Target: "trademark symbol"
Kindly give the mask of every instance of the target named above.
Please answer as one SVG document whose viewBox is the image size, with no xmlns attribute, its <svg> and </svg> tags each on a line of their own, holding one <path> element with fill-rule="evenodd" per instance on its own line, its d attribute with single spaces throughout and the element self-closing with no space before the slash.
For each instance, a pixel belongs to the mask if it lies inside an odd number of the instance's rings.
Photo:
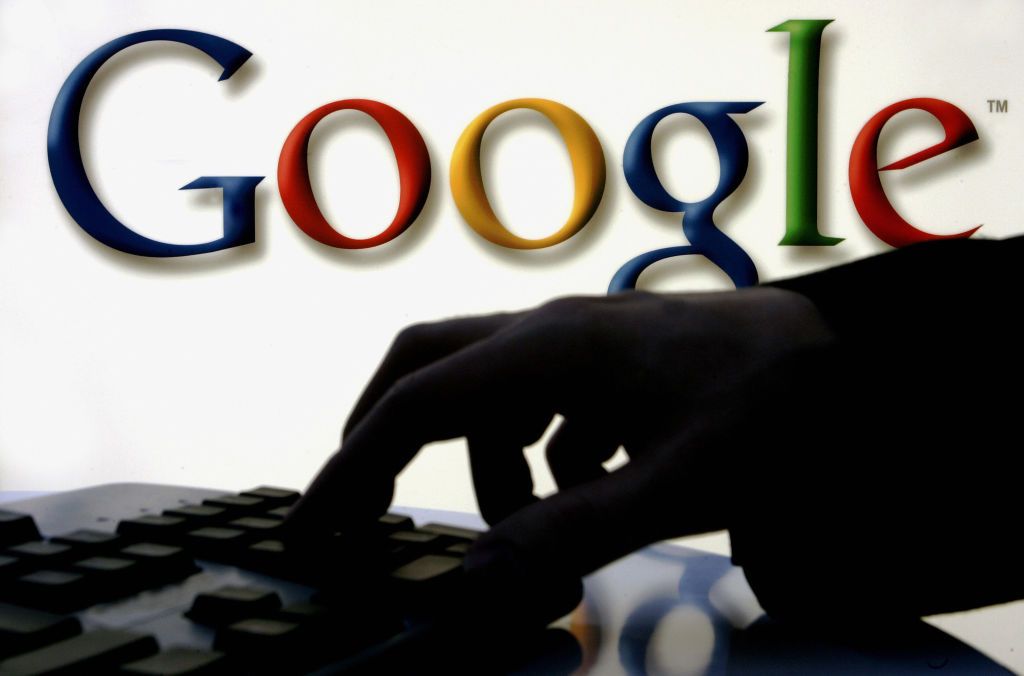
<svg viewBox="0 0 1024 676">
<path fill-rule="evenodd" d="M 1008 113 L 1008 100 L 1001 100 L 991 99 L 987 101 L 990 113 Z"/>
</svg>

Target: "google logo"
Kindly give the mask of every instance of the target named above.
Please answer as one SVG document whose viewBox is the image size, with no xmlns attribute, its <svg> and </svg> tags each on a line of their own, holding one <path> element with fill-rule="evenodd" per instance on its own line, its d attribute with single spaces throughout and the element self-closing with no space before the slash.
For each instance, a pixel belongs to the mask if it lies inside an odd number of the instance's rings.
<svg viewBox="0 0 1024 676">
<path fill-rule="evenodd" d="M 603 145 L 582 115 L 559 102 L 533 97 L 502 102 L 480 113 L 464 130 L 452 151 L 449 180 L 452 197 L 465 222 L 481 236 L 498 245 L 516 249 L 540 249 L 566 241 L 586 226 L 602 200 L 606 178 Z M 431 175 L 428 149 L 418 129 L 403 113 L 384 103 L 365 99 L 347 99 L 325 104 L 302 117 L 283 142 L 277 172 L 279 194 L 289 216 L 305 234 L 326 245 L 348 250 L 377 247 L 402 235 L 418 218 L 430 189 Z M 610 291 L 634 288 L 642 272 L 656 261 L 687 255 L 702 255 L 725 272 L 737 287 L 757 284 L 756 266 L 742 247 L 720 230 L 713 217 L 716 210 L 742 184 L 748 165 L 748 143 L 734 117 L 750 112 L 764 102 L 684 102 L 663 107 L 640 120 L 626 141 L 622 164 L 626 181 L 635 196 L 652 209 L 680 214 L 687 244 L 654 250 L 629 260 L 614 274 Z M 108 42 L 88 55 L 71 73 L 56 96 L 48 127 L 48 160 L 54 186 L 69 215 L 93 238 L 114 249 L 138 256 L 169 257 L 197 255 L 250 244 L 256 241 L 255 191 L 264 176 L 201 176 L 180 189 L 220 189 L 223 193 L 223 232 L 220 238 L 197 244 L 171 244 L 144 237 L 117 219 L 101 202 L 88 178 L 82 158 L 78 128 L 87 89 L 101 67 L 116 54 L 135 45 L 155 41 L 172 41 L 200 50 L 222 67 L 221 81 L 231 78 L 253 54 L 239 45 L 218 36 L 189 30 L 163 29 L 131 33 Z M 892 104 L 871 117 L 858 134 L 849 154 L 849 182 L 852 201 L 867 229 L 894 248 L 925 240 L 970 237 L 978 227 L 950 235 L 935 235 L 908 223 L 894 208 L 883 190 L 879 172 L 905 169 L 979 139 L 969 116 L 952 104 L 936 98 L 913 98 Z M 486 129 L 498 116 L 515 109 L 531 109 L 547 117 L 559 131 L 571 159 L 575 193 L 570 215 L 561 228 L 545 237 L 528 240 L 509 231 L 494 213 L 485 190 L 481 167 L 481 144 Z M 327 116 L 339 110 L 357 110 L 371 117 L 384 131 L 392 147 L 399 174 L 400 199 L 392 222 L 371 238 L 351 238 L 334 229 L 318 207 L 311 184 L 307 156 L 313 129 Z M 832 246 L 843 240 L 820 233 L 817 224 L 818 85 L 822 34 L 831 20 L 790 20 L 768 30 L 790 34 L 787 130 L 787 166 L 785 231 L 780 246 Z M 713 139 L 720 168 L 719 184 L 711 194 L 698 202 L 684 202 L 671 195 L 657 175 L 651 147 L 658 123 L 671 115 L 688 115 L 701 122 Z M 883 128 L 892 117 L 906 110 L 923 110 L 941 123 L 945 136 L 940 142 L 886 166 L 878 166 L 878 143 Z"/>
</svg>

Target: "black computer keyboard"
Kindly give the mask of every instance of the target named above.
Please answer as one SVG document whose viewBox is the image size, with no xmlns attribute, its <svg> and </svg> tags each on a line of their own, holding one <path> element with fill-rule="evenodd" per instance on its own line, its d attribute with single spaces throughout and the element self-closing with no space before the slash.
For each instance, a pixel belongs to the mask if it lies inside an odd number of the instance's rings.
<svg viewBox="0 0 1024 676">
<path fill-rule="evenodd" d="M 491 628 L 485 630 L 466 604 L 462 560 L 479 532 L 444 524 L 415 524 L 407 515 L 387 514 L 369 532 L 358 537 L 336 536 L 299 544 L 281 536 L 283 519 L 300 494 L 286 489 L 263 487 L 235 494 L 202 489 L 142 484 L 112 484 L 4 504 L 0 513 L 0 676 L 53 673 L 124 674 L 482 673 L 559 671 L 558 642 L 531 630 L 518 635 L 513 625 L 485 617 Z M 490 644 L 503 636 L 514 641 L 515 649 Z"/>
</svg>

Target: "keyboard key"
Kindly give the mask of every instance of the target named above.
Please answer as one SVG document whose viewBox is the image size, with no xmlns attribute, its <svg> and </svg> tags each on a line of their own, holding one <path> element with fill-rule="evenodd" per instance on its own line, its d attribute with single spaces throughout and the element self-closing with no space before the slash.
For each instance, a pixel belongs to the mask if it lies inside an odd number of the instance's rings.
<svg viewBox="0 0 1024 676">
<path fill-rule="evenodd" d="M 54 673 L 69 674 L 89 674 L 106 673 L 125 662 L 141 658 L 157 652 L 157 643 L 153 637 L 126 631 L 102 629 L 51 644 L 46 647 L 5 660 L 0 667 L 0 673 L 4 676 L 31 676 Z"/>
<path fill-rule="evenodd" d="M 82 529 L 54 537 L 49 540 L 54 543 L 72 546 L 82 555 L 95 555 L 101 552 L 108 551 L 126 543 L 122 537 L 114 533 L 86 529 Z"/>
<path fill-rule="evenodd" d="M 43 610 L 62 613 L 79 610 L 98 601 L 96 596 L 97 588 L 85 574 L 54 570 L 40 570 L 20 577 L 8 583 L 3 590 L 4 597 L 20 605 Z"/>
<path fill-rule="evenodd" d="M 309 634 L 301 630 L 301 625 L 297 623 L 263 618 L 249 618 L 221 628 L 217 633 L 214 645 L 215 649 L 229 653 L 244 652 L 250 656 L 254 653 L 265 655 L 269 653 L 280 651 L 296 652 L 304 634 Z"/>
<path fill-rule="evenodd" d="M 451 545 L 444 550 L 444 553 L 459 556 L 465 556 L 468 552 L 471 546 L 472 546 L 470 542 L 458 542 L 458 543 Z"/>
<path fill-rule="evenodd" d="M 388 513 L 378 519 L 379 530 L 384 534 L 389 534 L 401 530 L 412 530 L 414 527 L 414 522 L 410 517 L 400 514 Z"/>
<path fill-rule="evenodd" d="M 383 640 L 403 630 L 404 626 L 400 616 L 380 598 L 367 605 L 357 606 L 350 601 L 341 606 L 332 607 L 315 603 L 297 603 L 286 606 L 265 617 L 272 619 L 299 624 L 318 635 L 329 637 L 332 646 L 338 646 L 340 641 L 350 648 L 355 644 L 365 645 L 369 642 Z"/>
<path fill-rule="evenodd" d="M 0 580 L 5 580 L 25 574 L 31 567 L 27 561 L 18 557 L 6 555 L 0 555 Z"/>
<path fill-rule="evenodd" d="M 433 553 L 444 547 L 448 542 L 438 535 L 420 532 L 416 530 L 404 530 L 395 532 L 388 536 L 385 545 L 389 567 L 394 568 L 409 562 L 421 556 Z"/>
<path fill-rule="evenodd" d="M 476 541 L 480 536 L 481 532 L 475 530 L 442 524 L 434 523 L 429 523 L 417 529 L 421 532 L 432 533 L 444 537 L 460 540 Z"/>
<path fill-rule="evenodd" d="M 280 531 L 282 527 L 282 521 L 278 520 L 258 517 L 245 517 L 229 522 L 228 526 L 232 528 L 236 528 L 256 533 L 263 537 L 272 537 Z"/>
<path fill-rule="evenodd" d="M 293 504 L 301 497 L 299 493 L 292 490 L 266 486 L 263 486 L 243 492 L 239 495 L 246 497 L 262 498 L 268 506 L 273 507 L 287 506 Z"/>
<path fill-rule="evenodd" d="M 197 557 L 216 561 L 229 562 L 234 562 L 239 558 L 242 547 L 250 542 L 254 536 L 250 533 L 240 529 L 220 527 L 205 527 L 191 531 L 186 534 L 183 542 L 186 546 L 194 551 Z"/>
<path fill-rule="evenodd" d="M 383 561 L 377 552 L 370 550 L 353 554 L 354 548 L 339 550 L 330 540 L 318 547 L 290 540 L 270 539 L 257 539 L 243 550 L 235 552 L 231 563 L 241 568 L 302 583 L 316 588 L 330 585 L 340 578 L 348 580 L 357 578 L 362 579 L 366 573 L 375 570 L 379 572 Z"/>
<path fill-rule="evenodd" d="M 94 573 L 97 575 L 97 580 L 103 580 L 105 575 L 126 575 L 138 570 L 140 566 L 137 562 L 129 559 L 106 557 L 91 557 L 72 564 L 72 569 L 79 569 L 85 572 Z"/>
<path fill-rule="evenodd" d="M 420 546 L 425 547 L 431 547 L 440 544 L 442 541 L 440 535 L 416 530 L 403 530 L 394 532 L 388 536 L 389 540 L 403 544 Z"/>
<path fill-rule="evenodd" d="M 121 521 L 117 527 L 117 533 L 127 538 L 138 541 L 177 543 L 180 541 L 185 530 L 193 527 L 186 519 L 179 517 L 159 515 L 147 515 L 138 518 Z"/>
<path fill-rule="evenodd" d="M 135 544 L 124 548 L 119 551 L 118 556 L 139 561 L 143 566 L 143 572 L 147 576 L 167 582 L 183 579 L 199 571 L 191 556 L 181 547 L 144 542 Z"/>
<path fill-rule="evenodd" d="M 302 623 L 319 623 L 328 621 L 335 617 L 336 613 L 326 606 L 313 603 L 296 603 L 284 607 L 276 611 L 272 614 L 272 618 L 289 622 Z"/>
<path fill-rule="evenodd" d="M 183 518 L 194 528 L 205 526 L 221 522 L 228 516 L 227 510 L 223 508 L 206 505 L 190 504 L 175 508 L 164 510 L 163 515 L 172 517 Z"/>
<path fill-rule="evenodd" d="M 239 567 L 274 576 L 293 579 L 290 568 L 295 558 L 287 555 L 285 543 L 279 540 L 268 539 L 258 541 L 248 546 L 245 551 L 240 557 Z"/>
<path fill-rule="evenodd" d="M 406 581 L 412 583 L 421 583 L 435 581 L 453 575 L 462 569 L 462 558 L 440 555 L 428 555 L 419 558 L 412 562 L 400 567 L 391 573 L 391 579 L 399 581 Z"/>
<path fill-rule="evenodd" d="M 291 506 L 283 506 L 268 511 L 262 514 L 262 518 L 266 518 L 282 520 L 286 518 L 291 509 Z"/>
<path fill-rule="evenodd" d="M 386 566 L 392 569 L 409 562 L 425 554 L 425 552 L 419 549 L 411 547 L 407 545 L 395 544 L 389 546 L 386 552 L 387 556 L 387 561 Z"/>
<path fill-rule="evenodd" d="M 5 554 L 9 556 L 14 556 L 27 562 L 34 567 L 53 567 L 78 556 L 78 551 L 69 546 L 46 541 L 32 541 L 9 547 Z"/>
<path fill-rule="evenodd" d="M 118 673 L 152 676 L 215 676 L 223 674 L 234 674 L 234 671 L 229 669 L 230 662 L 224 654 L 219 652 L 198 650 L 189 648 L 175 647 L 143 659 L 122 665 Z"/>
<path fill-rule="evenodd" d="M 59 615 L 0 603 L 0 659 L 39 648 L 51 643 L 71 637 L 81 633 L 81 626 L 78 620 L 72 616 Z"/>
<path fill-rule="evenodd" d="M 143 584 L 143 570 L 144 566 L 135 560 L 125 558 L 105 557 L 91 557 L 72 564 L 70 570 L 88 575 L 98 590 L 97 598 L 104 600 L 109 600 L 139 591 L 148 585 Z M 149 576 L 155 585 L 163 582 L 154 575 Z"/>
<path fill-rule="evenodd" d="M 392 571 L 389 577 L 395 591 L 397 601 L 414 605 L 420 604 L 431 599 L 436 600 L 447 590 L 452 588 L 461 577 L 463 559 L 459 557 L 432 554 L 420 557 Z"/>
<path fill-rule="evenodd" d="M 286 552 L 286 544 L 281 540 L 268 539 L 259 541 L 249 546 L 248 552 L 257 552 L 275 555 L 284 555 Z"/>
<path fill-rule="evenodd" d="M 350 606 L 345 616 L 311 604 L 297 604 L 268 616 L 250 618 L 219 628 L 214 644 L 216 649 L 238 657 L 250 671 L 261 673 L 304 673 L 309 668 L 329 658 L 335 660 L 386 640 L 403 630 L 404 626 L 396 616 L 383 617 L 378 613 L 362 613 Z"/>
<path fill-rule="evenodd" d="M 238 661 L 244 673 L 259 673 L 290 674 L 307 673 L 309 669 L 322 662 L 327 655 L 337 656 L 339 641 L 318 640 L 313 628 L 295 623 L 265 618 L 249 618 L 218 629 L 213 648 L 227 654 Z"/>
<path fill-rule="evenodd" d="M 277 505 L 268 504 L 266 500 L 260 497 L 236 495 L 224 495 L 203 500 L 202 505 L 217 507 L 224 509 L 229 517 L 236 518 L 249 515 L 255 515 L 260 512 Z"/>
<path fill-rule="evenodd" d="M 254 587 L 230 586 L 196 596 L 190 609 L 185 614 L 189 619 L 202 624 L 213 626 L 220 626 L 265 613 L 271 612 L 281 607 L 281 600 L 277 593 L 271 590 Z"/>
<path fill-rule="evenodd" d="M 32 517 L 27 515 L 0 509 L 0 547 L 6 547 L 28 541 L 41 539 L 41 536 Z"/>
</svg>

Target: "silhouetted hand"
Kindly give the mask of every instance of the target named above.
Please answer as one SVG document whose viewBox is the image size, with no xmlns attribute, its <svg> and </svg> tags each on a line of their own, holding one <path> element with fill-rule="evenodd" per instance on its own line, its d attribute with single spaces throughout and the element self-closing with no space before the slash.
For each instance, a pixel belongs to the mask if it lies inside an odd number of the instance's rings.
<svg viewBox="0 0 1024 676">
<path fill-rule="evenodd" d="M 531 311 L 458 319 L 409 327 L 399 335 L 347 421 L 343 444 L 309 488 L 289 520 L 293 528 L 317 531 L 356 529 L 388 510 L 396 476 L 427 442 L 467 437 L 474 483 L 482 516 L 493 526 L 466 559 L 468 569 L 497 575 L 579 577 L 652 541 L 728 527 L 730 516 L 722 472 L 745 465 L 750 451 L 744 413 L 773 395 L 771 387 L 751 387 L 761 373 L 831 342 L 832 335 L 809 300 L 794 292 L 761 287 L 732 292 L 674 295 L 633 292 L 614 296 L 558 299 Z M 539 440 L 556 413 L 565 418 L 547 446 L 547 458 L 560 491 L 538 501 L 522 448 Z M 631 461 L 610 474 L 601 466 L 623 445 Z"/>
</svg>

